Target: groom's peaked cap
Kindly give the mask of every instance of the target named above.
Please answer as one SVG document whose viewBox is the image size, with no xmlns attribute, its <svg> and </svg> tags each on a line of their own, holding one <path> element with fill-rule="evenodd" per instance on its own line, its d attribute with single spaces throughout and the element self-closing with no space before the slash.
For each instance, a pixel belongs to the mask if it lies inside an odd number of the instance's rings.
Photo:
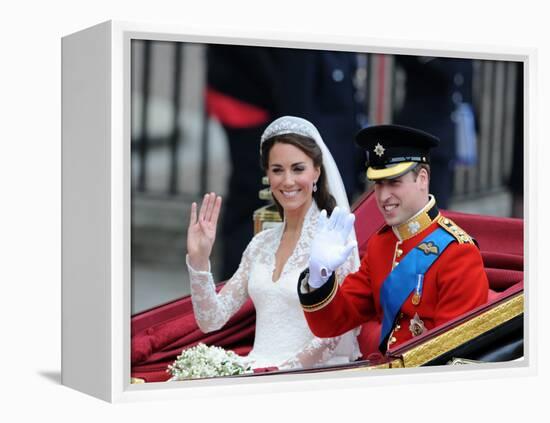
<svg viewBox="0 0 550 423">
<path fill-rule="evenodd" d="M 419 163 L 430 164 L 430 150 L 439 145 L 440 139 L 426 132 L 406 126 L 388 125 L 367 126 L 359 131 L 355 138 L 358 145 L 366 150 L 368 166 L 367 171 L 367 178 L 374 181 L 382 179 L 391 179 L 396 178 L 410 171 Z"/>
</svg>

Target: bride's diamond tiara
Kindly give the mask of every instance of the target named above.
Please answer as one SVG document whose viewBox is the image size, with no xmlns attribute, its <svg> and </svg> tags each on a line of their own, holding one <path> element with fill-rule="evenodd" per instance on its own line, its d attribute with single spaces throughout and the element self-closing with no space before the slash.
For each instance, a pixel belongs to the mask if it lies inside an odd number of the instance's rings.
<svg viewBox="0 0 550 423">
<path fill-rule="evenodd" d="M 311 138 L 315 140 L 319 135 L 317 130 L 311 123 L 304 119 L 290 116 L 285 116 L 276 120 L 269 125 L 261 136 L 261 141 L 260 145 L 262 145 L 264 141 L 273 137 L 292 133 Z"/>
</svg>

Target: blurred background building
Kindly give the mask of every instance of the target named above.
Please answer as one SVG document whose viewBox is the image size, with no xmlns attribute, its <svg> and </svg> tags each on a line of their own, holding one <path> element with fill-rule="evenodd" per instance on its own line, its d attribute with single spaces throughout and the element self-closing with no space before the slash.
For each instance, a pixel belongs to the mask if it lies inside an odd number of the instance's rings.
<svg viewBox="0 0 550 423">
<path fill-rule="evenodd" d="M 279 116 L 293 114 L 307 118 L 317 126 L 343 172 L 347 191 L 351 202 L 370 187 L 364 176 L 365 156 L 353 146 L 353 133 L 366 124 L 401 123 L 427 130 L 442 138 L 442 153 L 433 167 L 432 186 L 444 208 L 474 213 L 523 217 L 523 72 L 521 63 L 475 60 L 236 46 L 208 46 L 198 44 L 133 40 L 131 61 L 132 88 L 132 314 L 173 300 L 189 293 L 185 257 L 186 233 L 191 202 L 200 202 L 204 193 L 214 191 L 224 196 L 224 209 L 211 262 L 215 280 L 227 278 L 234 269 L 244 247 L 252 235 L 252 211 L 263 204 L 256 194 L 262 188 L 259 161 L 259 136 L 270 121 Z"/>
</svg>

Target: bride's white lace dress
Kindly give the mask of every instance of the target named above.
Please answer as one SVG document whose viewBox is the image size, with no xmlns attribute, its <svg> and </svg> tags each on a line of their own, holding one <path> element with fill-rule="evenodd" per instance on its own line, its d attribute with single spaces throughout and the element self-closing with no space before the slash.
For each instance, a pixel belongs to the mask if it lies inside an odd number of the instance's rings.
<svg viewBox="0 0 550 423">
<path fill-rule="evenodd" d="M 308 265 L 311 242 L 313 238 L 319 214 L 319 210 L 314 200 L 306 215 L 298 243 L 285 265 L 278 280 L 272 281 L 275 265 L 275 256 L 284 228 L 284 223 L 261 232 L 254 237 L 243 254 L 239 268 L 219 293 L 216 293 L 213 278 L 210 272 L 194 271 L 187 262 L 190 275 L 192 300 L 195 316 L 200 329 L 204 332 L 208 332 L 220 329 L 250 296 L 256 309 L 256 324 L 254 346 L 248 357 L 255 368 L 275 366 L 281 369 L 290 368 L 311 367 L 321 364 L 331 364 L 347 362 L 355 360 L 360 356 L 357 340 L 358 328 L 336 338 L 323 339 L 315 337 L 308 328 L 297 294 L 297 283 L 299 275 Z M 357 270 L 351 254 L 347 262 L 336 271 L 337 280 L 341 281 L 347 273 Z"/>
</svg>

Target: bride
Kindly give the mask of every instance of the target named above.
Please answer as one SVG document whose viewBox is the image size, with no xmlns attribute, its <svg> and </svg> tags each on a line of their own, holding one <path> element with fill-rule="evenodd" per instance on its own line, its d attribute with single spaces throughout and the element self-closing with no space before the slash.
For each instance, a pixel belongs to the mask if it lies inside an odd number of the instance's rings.
<svg viewBox="0 0 550 423">
<path fill-rule="evenodd" d="M 244 252 L 238 269 L 217 294 L 210 268 L 209 257 L 213 247 L 222 199 L 214 193 L 205 194 L 197 216 L 197 204 L 193 202 L 188 232 L 186 261 L 190 276 L 192 304 L 199 328 L 205 333 L 220 329 L 250 296 L 256 309 L 256 323 L 254 344 L 248 358 L 253 368 L 276 367 L 280 369 L 305 368 L 323 364 L 337 364 L 356 360 L 360 355 L 357 339 L 359 327 L 337 338 L 320 339 L 314 336 L 306 323 L 296 290 L 296 281 L 301 271 L 308 267 L 310 248 L 320 213 L 323 208 L 330 214 L 336 206 L 350 210 L 342 181 L 334 161 L 316 128 L 308 121 L 297 117 L 285 116 L 274 121 L 265 129 L 260 142 L 261 164 L 268 177 L 274 200 L 283 220 L 283 224 L 263 231 L 254 236 Z M 350 246 L 355 251 L 336 272 L 339 281 L 348 273 L 358 270 L 359 262 L 353 229 L 350 236 Z"/>
</svg>

